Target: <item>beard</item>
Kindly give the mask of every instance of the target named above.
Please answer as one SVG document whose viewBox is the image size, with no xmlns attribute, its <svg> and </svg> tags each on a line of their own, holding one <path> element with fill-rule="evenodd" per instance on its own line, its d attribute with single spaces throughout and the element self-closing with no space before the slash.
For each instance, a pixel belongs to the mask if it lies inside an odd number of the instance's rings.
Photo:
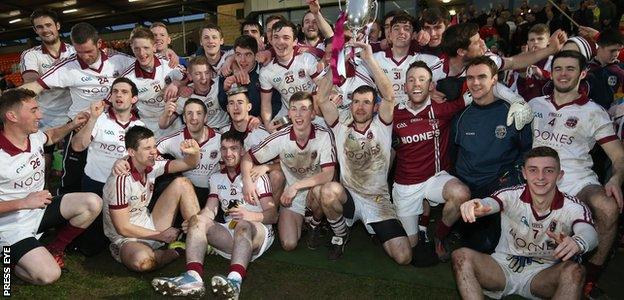
<svg viewBox="0 0 624 300">
<path fill-rule="evenodd" d="M 554 87 L 557 92 L 562 93 L 567 93 L 572 91 L 576 89 L 578 85 L 580 79 L 578 78 L 577 78 L 573 81 L 571 81 L 569 87 L 560 87 L 555 83 L 554 82 Z"/>
</svg>

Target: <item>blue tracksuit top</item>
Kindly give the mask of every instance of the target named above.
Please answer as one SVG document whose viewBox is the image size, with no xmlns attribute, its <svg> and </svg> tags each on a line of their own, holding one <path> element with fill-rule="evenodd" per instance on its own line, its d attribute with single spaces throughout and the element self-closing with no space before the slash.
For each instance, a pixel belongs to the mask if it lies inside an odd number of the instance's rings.
<svg viewBox="0 0 624 300">
<path fill-rule="evenodd" d="M 507 102 L 498 99 L 488 105 L 480 106 L 473 102 L 454 119 L 451 137 L 456 154 L 455 159 L 455 172 L 458 178 L 468 185 L 471 190 L 479 189 L 512 172 L 518 171 L 516 167 L 522 164 L 523 154 L 532 148 L 532 133 L 530 124 L 526 125 L 522 130 L 518 131 L 514 125 L 506 126 L 506 122 L 509 106 Z"/>
</svg>

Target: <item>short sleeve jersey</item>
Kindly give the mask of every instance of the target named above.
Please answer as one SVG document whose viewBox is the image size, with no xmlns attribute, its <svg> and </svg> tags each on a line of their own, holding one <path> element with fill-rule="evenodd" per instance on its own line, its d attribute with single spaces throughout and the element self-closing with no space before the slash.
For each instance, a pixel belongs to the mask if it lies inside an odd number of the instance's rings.
<svg viewBox="0 0 624 300">
<path fill-rule="evenodd" d="M 220 151 L 220 144 L 221 134 L 208 127 L 208 139 L 199 145 L 201 157 L 200 162 L 196 168 L 187 171 L 182 174 L 190 179 L 194 186 L 204 188 L 210 187 L 208 180 L 209 176 L 219 171 Z M 176 158 L 180 159 L 184 157 L 180 149 L 180 145 L 184 140 L 193 138 L 185 126 L 181 131 L 164 137 L 158 142 L 157 147 L 159 154 L 169 154 Z"/>
<path fill-rule="evenodd" d="M 192 98 L 196 98 L 202 100 L 205 104 L 207 109 L 207 113 L 206 115 L 207 121 L 206 125 L 212 128 L 219 129 L 229 124 L 230 118 L 227 112 L 220 106 L 218 97 L 219 91 L 219 81 L 210 82 L 211 84 L 209 89 L 204 95 L 194 91 L 192 95 L 188 98 L 180 97 L 177 102 L 178 106 L 175 114 L 182 115 L 184 106 L 187 99 Z"/>
<path fill-rule="evenodd" d="M 57 63 L 69 57 L 75 53 L 74 49 L 71 45 L 61 42 L 60 50 L 58 57 L 53 57 L 43 44 L 29 49 L 23 52 L 20 59 L 20 70 L 22 75 L 26 73 L 33 72 L 41 76 L 49 70 Z M 39 94 L 37 99 L 41 106 L 44 119 L 53 119 L 56 121 L 48 125 L 52 127 L 61 125 L 67 121 L 67 111 L 71 104 L 71 98 L 68 89 L 58 88 L 44 90 Z"/>
<path fill-rule="evenodd" d="M 100 53 L 101 64 L 97 69 L 90 67 L 87 63 L 83 61 L 75 54 L 55 65 L 38 79 L 39 84 L 47 89 L 54 88 L 69 88 L 72 103 L 67 114 L 71 119 L 79 112 L 88 109 L 91 103 L 106 99 L 110 92 L 113 81 L 131 64 L 134 62 L 134 58 L 128 56 L 114 51 L 109 51 L 111 54 Z"/>
<path fill-rule="evenodd" d="M 290 62 L 286 65 L 282 65 L 275 59 L 266 66 L 261 69 L 259 77 L 262 92 L 269 93 L 274 89 L 281 95 L 282 103 L 282 108 L 277 115 L 279 117 L 287 115 L 289 99 L 295 93 L 301 91 L 313 93 L 315 86 L 313 79 L 320 75 L 320 72 L 317 72 L 317 61 L 314 56 L 308 53 L 302 53 L 293 56 Z"/>
<path fill-rule="evenodd" d="M 45 161 L 43 155 L 43 148 L 47 142 L 48 138 L 44 131 L 39 131 L 28 136 L 28 141 L 27 148 L 23 150 L 14 145 L 6 138 L 2 129 L 0 129 L 0 160 L 3 166 L 0 170 L 0 201 L 9 201 L 24 198 L 33 192 L 43 191 L 45 182 Z M 40 217 L 43 213 L 45 209 L 23 209 L 21 210 L 0 214 L 0 231 L 6 231 L 24 228 L 38 228 Z"/>
<path fill-rule="evenodd" d="M 385 123 L 377 114 L 371 121 L 369 127 L 362 131 L 357 130 L 354 123 L 348 125 L 341 123 L 337 120 L 330 126 L 335 137 L 338 161 L 340 166 L 340 172 L 341 182 L 348 188 L 373 200 L 377 196 L 389 194 L 387 181 L 387 177 L 390 166 L 390 160 L 392 127 L 392 123 Z"/>
<path fill-rule="evenodd" d="M 587 206 L 574 197 L 557 190 L 548 214 L 541 216 L 534 210 L 530 193 L 525 184 L 501 190 L 490 196 L 499 203 L 501 214 L 501 235 L 495 252 L 510 255 L 539 258 L 554 264 L 557 260 L 554 256 L 554 251 L 556 247 L 555 241 L 546 234 L 550 231 L 557 235 L 561 233 L 570 236 L 574 234 L 572 229 L 575 223 L 582 222 L 593 225 L 591 213 Z"/>
<path fill-rule="evenodd" d="M 154 56 L 154 70 L 150 73 L 142 69 L 138 61 L 136 61 L 123 72 L 120 76 L 130 79 L 136 84 L 138 91 L 138 101 L 136 104 L 140 118 L 145 123 L 146 127 L 153 131 L 157 137 L 177 131 L 178 128 L 162 131 L 158 124 L 159 118 L 165 108 L 165 104 L 164 93 L 166 85 L 173 80 L 181 80 L 183 77 L 183 71 L 180 67 L 172 68 L 168 66 L 169 61 L 162 57 Z"/>
<path fill-rule="evenodd" d="M 111 106 L 108 111 L 100 115 L 95 124 L 91 133 L 91 142 L 89 145 L 86 165 L 84 171 L 88 177 L 98 182 L 105 183 L 110 174 L 115 161 L 127 155 L 124 138 L 128 129 L 135 126 L 144 126 L 144 124 L 134 113 L 128 123 L 122 124 L 117 118 L 114 111 Z"/>
<path fill-rule="evenodd" d="M 227 212 L 230 203 L 236 203 L 238 207 L 242 207 L 251 212 L 262 212 L 263 209 L 258 201 L 255 206 L 246 202 L 243 200 L 243 186 L 242 177 L 239 173 L 233 178 L 230 177 L 225 170 L 223 170 L 210 176 L 210 193 L 209 197 L 214 197 L 218 199 L 222 211 Z M 272 197 L 272 191 L 270 182 L 267 175 L 262 175 L 256 181 L 256 190 L 260 198 L 267 197 Z M 225 222 L 228 223 L 232 218 L 226 214 L 225 217 Z"/>
<path fill-rule="evenodd" d="M 408 69 L 411 64 L 416 61 L 424 61 L 429 67 L 433 74 L 432 81 L 434 82 L 444 77 L 442 71 L 442 62 L 438 57 L 431 55 L 419 53 L 410 53 L 399 60 L 395 59 L 390 48 L 382 52 L 377 52 L 373 54 L 375 59 L 381 68 L 388 77 L 392 84 L 396 104 L 404 104 L 409 100 L 404 90 L 404 86 Z"/>
<path fill-rule="evenodd" d="M 465 101 L 460 99 L 443 103 L 427 100 L 428 104 L 416 112 L 406 105 L 395 106 L 393 130 L 393 136 L 399 142 L 395 147 L 397 160 L 395 182 L 405 185 L 410 185 L 423 182 L 443 170 L 449 170 L 451 163 L 448 153 L 449 149 L 449 136 L 453 117 L 467 105 Z"/>
<path fill-rule="evenodd" d="M 280 164 L 288 185 L 291 185 L 296 182 L 314 175 L 320 173 L 322 168 L 328 166 L 334 166 L 336 163 L 336 156 L 334 140 L 331 132 L 327 129 L 315 124 L 311 124 L 309 140 L 303 145 L 299 145 L 296 140 L 296 136 L 292 125 L 286 127 L 269 135 L 262 143 L 251 148 L 249 152 L 255 164 L 261 164 L 266 163 L 276 158 L 280 158 Z"/>
<path fill-rule="evenodd" d="M 599 105 L 583 96 L 568 104 L 561 106 L 557 105 L 551 95 L 530 99 L 529 104 L 534 114 L 534 119 L 532 124 L 533 134 L 533 147 L 547 146 L 556 150 L 560 156 L 562 169 L 567 173 L 572 174 L 591 170 L 593 163 L 590 153 L 596 142 L 603 144 L 617 139 L 614 126 L 607 112 Z"/>
<path fill-rule="evenodd" d="M 140 226 L 151 222 L 151 215 L 148 208 L 153 192 L 155 179 L 164 174 L 168 173 L 168 167 L 169 161 L 165 160 L 156 161 L 155 165 L 151 168 L 149 167 L 145 170 L 145 174 L 141 174 L 133 165 L 131 159 L 129 162 L 131 167 L 130 174 L 116 175 L 113 173 L 109 176 L 103 189 L 103 196 L 104 206 L 103 210 L 104 216 L 104 234 L 112 241 L 122 238 L 113 225 L 110 214 L 110 210 L 129 208 L 130 212 L 130 223 Z"/>
</svg>

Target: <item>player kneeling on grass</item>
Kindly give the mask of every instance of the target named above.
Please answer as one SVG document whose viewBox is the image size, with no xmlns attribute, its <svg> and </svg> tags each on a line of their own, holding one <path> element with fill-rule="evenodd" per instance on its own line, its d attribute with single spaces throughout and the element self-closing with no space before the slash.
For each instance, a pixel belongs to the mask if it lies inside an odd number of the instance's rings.
<svg viewBox="0 0 624 300">
<path fill-rule="evenodd" d="M 152 196 L 155 178 L 164 174 L 182 172 L 193 168 L 199 163 L 200 155 L 198 143 L 191 139 L 182 141 L 179 149 L 184 155 L 184 159 L 168 160 L 156 160 L 157 154 L 153 131 L 141 126 L 134 126 L 125 133 L 125 144 L 129 158 L 117 161 L 103 189 L 105 205 L 104 214 L 104 232 L 111 241 L 110 250 L 114 258 L 130 269 L 137 272 L 151 271 L 170 262 L 180 255 L 174 249 L 157 250 L 165 244 L 175 241 L 180 233 L 179 229 L 171 227 L 179 209 L 185 221 L 199 212 L 199 206 L 191 181 L 184 177 L 178 177 L 162 193 L 151 212 L 147 208 Z M 121 170 L 130 172 L 119 172 Z"/>
<path fill-rule="evenodd" d="M 70 132 L 85 123 L 88 118 L 87 114 L 78 113 L 71 123 L 49 129 L 44 132 L 39 130 L 39 121 L 43 118 L 34 92 L 23 89 L 13 89 L 5 92 L 0 99 L 0 116 L 3 126 L 0 130 L 0 161 L 4 165 L 0 171 L 0 247 L 10 246 L 10 257 L 4 257 L 3 261 L 10 261 L 14 274 L 23 280 L 33 284 L 43 285 L 53 283 L 60 277 L 64 262 L 63 257 L 66 246 L 86 229 L 99 214 L 102 206 L 102 199 L 93 193 L 72 193 L 53 197 L 48 190 L 44 190 L 45 176 L 44 146 L 52 146 Z M 49 229 L 63 224 L 53 242 L 43 247 L 36 238 L 37 234 Z"/>
<path fill-rule="evenodd" d="M 584 280 L 584 269 L 575 258 L 595 248 L 598 240 L 589 209 L 577 199 L 559 191 L 556 184 L 564 176 L 557 152 L 550 147 L 538 147 L 526 152 L 522 173 L 528 183 L 498 191 L 490 197 L 482 199 L 473 199 L 461 205 L 462 218 L 467 222 L 475 222 L 478 217 L 501 212 L 501 237 L 495 251 L 492 255 L 483 254 L 467 248 L 461 248 L 452 253 L 453 267 L 459 291 L 463 299 L 474 299 L 483 298 L 483 294 L 498 299 L 504 296 L 514 294 L 529 298 L 580 299 Z"/>
<path fill-rule="evenodd" d="M 244 135 L 235 131 L 226 131 L 221 138 L 221 155 L 226 168 L 210 177 L 211 193 L 205 208 L 183 225 L 187 232 L 186 249 L 187 271 L 178 277 L 165 277 L 155 278 L 152 282 L 153 287 L 162 294 L 176 296 L 203 295 L 205 290 L 202 278 L 203 274 L 203 261 L 208 242 L 219 255 L 231 260 L 228 277 L 220 275 L 213 276 L 211 281 L 213 292 L 229 299 L 237 299 L 240 292 L 240 286 L 249 262 L 254 260 L 264 253 L 272 244 L 274 237 L 272 225 L 277 222 L 277 211 L 271 191 L 271 185 L 267 175 L 260 176 L 255 183 L 259 197 L 248 203 L 243 200 L 242 179 L 240 172 L 240 161 L 245 152 L 243 143 Z M 219 204 L 225 213 L 225 223 L 219 223 L 214 221 Z"/>
</svg>

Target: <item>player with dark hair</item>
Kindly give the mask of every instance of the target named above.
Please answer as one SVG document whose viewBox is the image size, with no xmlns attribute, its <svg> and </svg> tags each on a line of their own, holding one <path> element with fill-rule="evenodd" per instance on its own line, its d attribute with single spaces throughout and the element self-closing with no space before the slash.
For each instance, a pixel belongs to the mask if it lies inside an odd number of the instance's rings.
<svg viewBox="0 0 624 300">
<path fill-rule="evenodd" d="M 102 199 L 93 193 L 71 193 L 54 197 L 49 191 L 44 189 L 44 178 L 45 162 L 43 158 L 43 147 L 52 145 L 86 122 L 89 116 L 83 112 L 77 114 L 72 122 L 43 131 L 39 129 L 39 121 L 43 118 L 35 96 L 32 91 L 23 89 L 12 89 L 4 92 L 0 98 L 0 120 L 3 125 L 0 131 L 0 159 L 4 165 L 0 172 L 0 246 L 10 246 L 10 260 L 14 264 L 11 273 L 29 283 L 41 285 L 54 283 L 60 276 L 64 263 L 65 248 L 90 225 L 101 211 Z M 44 231 L 54 227 L 59 228 L 55 239 L 44 248 L 37 239 Z"/>
<path fill-rule="evenodd" d="M 462 248 L 453 252 L 453 267 L 457 284 L 461 297 L 465 299 L 483 298 L 483 295 L 496 299 L 513 294 L 528 298 L 581 299 L 585 268 L 575 261 L 577 256 L 591 251 L 598 244 L 598 237 L 588 208 L 574 197 L 561 192 L 557 187 L 557 181 L 568 175 L 562 170 L 557 152 L 550 147 L 538 147 L 526 152 L 522 173 L 527 183 L 502 190 L 482 199 L 473 199 L 461 205 L 462 218 L 470 224 L 480 217 L 500 212 L 502 232 L 495 252 L 489 255 L 466 248 Z"/>
</svg>

